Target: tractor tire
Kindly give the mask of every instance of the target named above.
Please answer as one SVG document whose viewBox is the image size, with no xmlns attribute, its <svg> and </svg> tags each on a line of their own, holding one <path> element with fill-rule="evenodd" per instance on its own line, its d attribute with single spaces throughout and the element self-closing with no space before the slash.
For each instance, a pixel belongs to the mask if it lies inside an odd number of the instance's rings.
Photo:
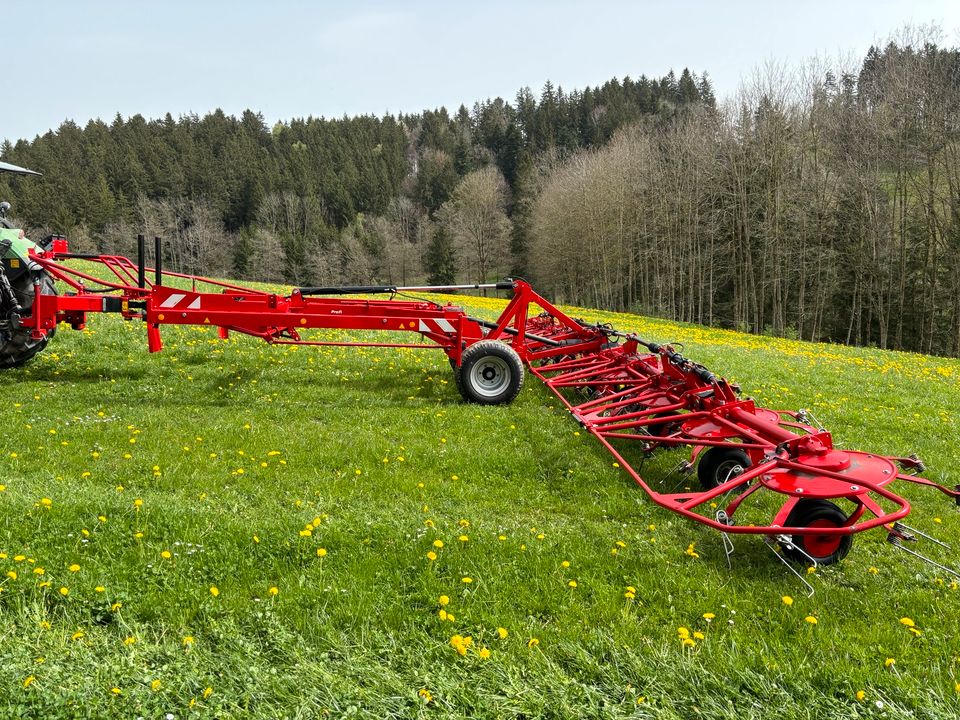
<svg viewBox="0 0 960 720">
<path fill-rule="evenodd" d="M 50 338 L 54 337 L 55 329 L 49 330 L 45 338 L 38 340 L 34 339 L 29 328 L 14 327 L 0 327 L 0 369 L 9 369 L 23 366 L 45 348 Z M 10 283 L 19 304 L 26 312 L 32 308 L 34 298 L 34 287 L 29 273 L 24 273 Z M 40 292 L 44 295 L 57 295 L 54 282 L 48 274 L 42 273 L 40 280 Z M 12 308 L 2 307 L 2 317 L 9 317 Z"/>
<path fill-rule="evenodd" d="M 794 547 L 783 547 L 783 555 L 791 560 L 800 564 L 811 565 L 808 555 L 821 565 L 830 565 L 840 561 L 849 553 L 853 540 L 852 535 L 793 535 L 791 539 Z M 785 520 L 785 527 L 842 527 L 847 525 L 848 518 L 841 508 L 829 501 L 816 499 L 805 499 L 798 502 Z"/>
<path fill-rule="evenodd" d="M 463 397 L 463 392 L 461 380 L 460 370 L 457 366 L 455 362 L 452 358 L 448 358 L 451 368 L 453 372 L 454 382 L 457 390 Z"/>
<path fill-rule="evenodd" d="M 457 384 L 462 396 L 466 401 L 484 405 L 494 405 L 507 404 L 513 401 L 522 388 L 524 377 L 524 368 L 519 356 L 511 347 L 501 342 L 490 340 L 483 340 L 475 343 L 466 349 L 462 355 Z"/>
<path fill-rule="evenodd" d="M 751 464 L 747 455 L 744 451 L 735 448 L 713 447 L 704 453 L 698 462 L 697 472 L 699 481 L 703 489 L 708 490 L 715 488 L 724 482 L 730 477 L 742 474 Z M 737 467 L 741 468 L 739 472 L 734 472 Z"/>
</svg>

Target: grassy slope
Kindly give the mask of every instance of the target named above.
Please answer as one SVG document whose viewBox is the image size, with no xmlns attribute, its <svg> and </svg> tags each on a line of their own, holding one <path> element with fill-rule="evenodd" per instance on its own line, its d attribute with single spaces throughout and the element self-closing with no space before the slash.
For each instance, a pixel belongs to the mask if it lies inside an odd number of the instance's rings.
<svg viewBox="0 0 960 720">
<path fill-rule="evenodd" d="M 425 351 L 274 348 L 244 337 L 221 343 L 210 329 L 165 329 L 166 351 L 148 356 L 142 325 L 96 316 L 87 332 L 62 331 L 34 365 L 0 375 L 7 430 L 0 444 L 0 579 L 0 713 L 160 717 L 166 712 L 215 716 L 424 716 L 755 717 L 960 716 L 960 593 L 949 577 L 903 558 L 876 532 L 859 537 L 848 560 L 818 573 L 811 599 L 757 539 L 739 539 L 732 571 L 727 570 L 718 535 L 653 506 L 533 380 L 510 408 L 478 408 L 459 401 L 445 358 Z M 591 314 L 659 341 L 683 340 L 687 355 L 732 378 L 769 407 L 811 407 L 842 445 L 897 454 L 918 451 L 945 484 L 960 483 L 956 445 L 960 403 L 960 361 L 777 340 L 622 316 Z M 945 498 L 906 487 L 917 511 L 912 524 L 958 542 L 960 516 Z M 474 644 L 463 658 L 449 644 L 453 634 L 471 635 Z M 679 627 L 705 634 L 693 650 L 680 647 Z M 680 461 L 677 454 L 647 465 L 650 476 Z M 438 617 L 440 595 L 449 596 L 453 621 Z M 898 620 L 909 616 L 924 633 L 916 638 Z M 436 540 L 443 540 L 436 562 L 426 559 Z M 490 313 L 496 302 L 476 300 Z M 695 542 L 699 559 L 684 553 Z"/>
</svg>

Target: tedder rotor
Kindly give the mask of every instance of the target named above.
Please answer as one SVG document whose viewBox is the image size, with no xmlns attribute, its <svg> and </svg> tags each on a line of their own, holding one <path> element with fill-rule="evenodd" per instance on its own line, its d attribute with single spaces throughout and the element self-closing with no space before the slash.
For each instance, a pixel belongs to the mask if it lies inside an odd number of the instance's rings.
<svg viewBox="0 0 960 720">
<path fill-rule="evenodd" d="M 667 346 L 568 316 L 519 279 L 491 284 L 416 287 L 370 286 L 295 288 L 288 296 L 244 287 L 233 283 L 162 271 L 160 238 L 155 239 L 154 268 L 145 267 L 144 237 L 139 237 L 137 263 L 123 256 L 70 254 L 65 238 L 52 236 L 38 246 L 25 240 L 20 230 L 1 230 L 3 271 L 0 275 L 0 367 L 20 366 L 42 349 L 61 323 L 82 330 L 90 313 L 119 313 L 124 319 L 145 321 L 150 352 L 160 351 L 162 325 L 207 325 L 217 327 L 222 338 L 232 331 L 257 337 L 273 344 L 381 346 L 441 350 L 448 358 L 463 399 L 480 404 L 509 404 L 522 388 L 525 367 L 559 398 L 579 424 L 591 433 L 657 505 L 722 532 L 729 557 L 731 534 L 762 535 L 780 556 L 803 564 L 831 564 L 848 554 L 854 533 L 882 527 L 893 546 L 928 561 L 903 543 L 927 536 L 903 524 L 911 505 L 890 488 L 897 480 L 932 487 L 960 503 L 960 486 L 949 488 L 919 476 L 925 467 L 918 457 L 894 457 L 834 447 L 832 436 L 806 412 L 768 410 L 741 396 L 739 388 Z M 655 451 L 680 447 L 692 449 L 681 471 L 696 474 L 699 488 L 660 492 L 640 476 L 638 465 Z M 485 288 L 512 291 L 512 298 L 495 321 L 475 317 L 451 303 L 443 304 L 408 293 L 462 290 Z M 419 342 L 353 342 L 310 339 L 304 332 L 316 328 L 399 331 L 420 335 Z M 384 300 L 348 296 L 381 294 Z M 65 292 L 56 294 L 54 279 Z"/>
</svg>

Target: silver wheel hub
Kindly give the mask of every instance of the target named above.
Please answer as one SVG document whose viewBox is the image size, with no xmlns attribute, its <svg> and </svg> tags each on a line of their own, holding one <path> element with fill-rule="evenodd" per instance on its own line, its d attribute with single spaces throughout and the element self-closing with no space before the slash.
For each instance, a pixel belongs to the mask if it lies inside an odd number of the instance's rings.
<svg viewBox="0 0 960 720">
<path fill-rule="evenodd" d="M 480 359 L 471 367 L 470 376 L 471 384 L 478 395 L 487 398 L 496 397 L 509 387 L 511 376 L 510 369 L 506 361 L 499 357 L 493 356 L 488 356 Z"/>
</svg>

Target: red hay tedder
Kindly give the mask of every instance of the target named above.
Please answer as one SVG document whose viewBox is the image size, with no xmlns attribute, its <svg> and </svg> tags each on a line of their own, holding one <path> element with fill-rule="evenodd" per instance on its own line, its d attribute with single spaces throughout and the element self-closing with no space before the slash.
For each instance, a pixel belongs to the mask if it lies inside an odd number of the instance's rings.
<svg viewBox="0 0 960 720">
<path fill-rule="evenodd" d="M 731 534 L 762 535 L 782 558 L 806 564 L 832 564 L 847 555 L 855 533 L 882 526 L 895 546 L 948 572 L 957 573 L 903 546 L 905 541 L 930 537 L 903 524 L 911 505 L 889 488 L 897 480 L 933 487 L 960 503 L 960 486 L 950 489 L 919 476 L 925 468 L 918 457 L 891 457 L 833 447 L 832 437 L 805 412 L 765 410 L 739 394 L 739 388 L 684 357 L 671 346 L 647 342 L 634 335 L 569 317 L 520 280 L 484 285 L 433 287 L 300 287 L 287 296 L 246 288 L 231 283 L 161 271 L 161 243 L 156 239 L 154 268 L 144 267 L 144 240 L 140 237 L 137 263 L 119 256 L 71 254 L 63 237 L 54 237 L 29 252 L 30 281 L 19 294 L 18 306 L 9 312 L 14 332 L 29 333 L 30 356 L 43 347 L 60 323 L 83 329 L 89 313 L 113 312 L 146 322 L 149 351 L 161 350 L 160 327 L 168 324 L 217 326 L 222 338 L 234 330 L 275 344 L 354 345 L 440 349 L 449 357 L 459 391 L 467 401 L 483 404 L 509 404 L 521 390 L 525 366 L 562 401 L 573 417 L 611 453 L 615 460 L 658 505 L 722 532 L 729 557 Z M 658 493 L 628 459 L 679 446 L 693 448 L 680 470 L 696 474 L 700 489 Z M 513 297 L 495 322 L 473 317 L 459 307 L 419 298 L 403 298 L 402 293 L 459 290 L 483 288 L 512 291 Z M 403 331 L 421 335 L 419 343 L 329 342 L 305 339 L 300 332 L 318 328 Z M 189 289 L 164 285 L 165 276 L 188 281 Z M 101 267 L 97 275 L 82 271 L 78 260 Z M 357 294 L 387 294 L 389 299 L 346 298 Z M 56 294 L 51 278 L 67 286 L 66 294 Z M 762 520 L 737 518 L 752 511 Z"/>
</svg>

